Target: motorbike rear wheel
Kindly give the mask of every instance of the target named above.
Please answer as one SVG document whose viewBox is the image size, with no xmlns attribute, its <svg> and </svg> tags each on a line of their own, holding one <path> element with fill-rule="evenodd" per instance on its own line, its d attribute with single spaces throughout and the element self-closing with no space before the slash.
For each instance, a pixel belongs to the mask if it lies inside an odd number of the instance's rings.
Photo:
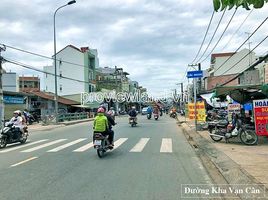
<svg viewBox="0 0 268 200">
<path fill-rule="evenodd" d="M 211 129 L 209 132 L 212 134 L 213 134 L 215 135 L 210 135 L 211 139 L 215 141 L 216 142 L 218 142 L 222 140 L 223 138 L 219 136 L 214 136 L 217 135 L 216 132 L 216 130 L 215 129 Z"/>
<path fill-rule="evenodd" d="M 27 139 L 27 136 L 23 138 L 20 142 L 22 144 L 26 143 Z"/>
<path fill-rule="evenodd" d="M 242 130 L 242 132 L 240 134 L 240 140 L 241 140 L 243 144 L 248 145 L 256 145 L 258 142 L 258 137 L 255 132 L 254 130 Z"/>
<path fill-rule="evenodd" d="M 5 138 L 1 138 L 0 141 L 0 149 L 3 148 L 5 148 L 7 144 L 7 139 Z"/>
<path fill-rule="evenodd" d="M 104 149 L 105 143 L 104 145 L 105 141 L 103 140 L 102 139 L 101 145 L 102 146 L 97 149 L 97 154 L 99 158 L 102 158 L 103 157 L 105 152 Z"/>
</svg>

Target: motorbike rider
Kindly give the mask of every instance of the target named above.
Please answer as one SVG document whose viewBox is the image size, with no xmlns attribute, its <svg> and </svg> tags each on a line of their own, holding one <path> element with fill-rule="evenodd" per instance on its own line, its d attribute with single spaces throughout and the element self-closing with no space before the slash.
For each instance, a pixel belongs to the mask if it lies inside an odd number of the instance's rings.
<svg viewBox="0 0 268 200">
<path fill-rule="evenodd" d="M 160 113 L 158 106 L 154 106 L 153 112 L 155 115 L 159 115 L 159 111 Z"/>
<path fill-rule="evenodd" d="M 150 105 L 147 109 L 147 115 L 148 113 L 151 117 L 153 110 L 151 106 Z"/>
<path fill-rule="evenodd" d="M 111 112 L 111 110 L 106 113 L 106 107 L 104 106 L 101 107 L 104 109 L 104 115 L 107 117 L 108 121 L 108 127 L 107 132 L 109 136 L 109 139 L 108 137 L 111 146 L 114 146 L 114 131 L 112 130 L 112 126 L 115 126 L 116 125 L 115 121 L 115 117 L 113 112 Z"/>
<path fill-rule="evenodd" d="M 11 119 L 8 123 L 9 124 L 13 124 L 13 125 L 17 131 L 15 131 L 15 134 L 18 134 L 20 131 L 20 133 L 24 133 L 23 128 L 24 128 L 23 124 L 23 122 L 24 124 L 23 119 L 20 115 L 21 115 L 21 112 L 18 110 L 17 110 L 13 112 L 13 117 Z M 13 134 L 12 137 L 14 136 Z"/>
<path fill-rule="evenodd" d="M 113 107 L 111 107 L 109 111 L 106 113 L 109 114 L 113 119 L 114 121 L 115 119 L 115 112 Z"/>
<path fill-rule="evenodd" d="M 132 106 L 132 109 L 128 112 L 130 113 L 128 113 L 130 117 L 129 118 L 129 122 L 130 124 L 130 119 L 133 118 L 134 118 L 134 119 L 137 124 L 137 112 L 135 106 Z"/>
</svg>

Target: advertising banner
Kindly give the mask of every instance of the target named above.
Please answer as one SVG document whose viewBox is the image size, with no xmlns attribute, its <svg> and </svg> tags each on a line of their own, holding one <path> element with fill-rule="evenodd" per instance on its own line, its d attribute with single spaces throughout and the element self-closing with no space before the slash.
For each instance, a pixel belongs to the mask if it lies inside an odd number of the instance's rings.
<svg viewBox="0 0 268 200">
<path fill-rule="evenodd" d="M 6 94 L 3 98 L 5 104 L 24 104 L 24 98 L 23 97 L 15 96 L 6 96 Z"/>
<path fill-rule="evenodd" d="M 197 120 L 199 122 L 205 122 L 206 120 L 206 114 L 205 105 L 204 101 L 200 101 L 202 102 L 197 102 L 196 104 Z M 189 103 L 188 106 L 189 114 L 189 118 L 190 120 L 194 120 L 195 118 L 195 108 L 194 103 Z"/>
<path fill-rule="evenodd" d="M 255 128 L 256 134 L 260 136 L 268 136 L 268 99 L 264 99 L 262 100 L 254 100 L 253 103 L 254 110 Z"/>
<path fill-rule="evenodd" d="M 231 121 L 232 119 L 232 113 L 239 114 L 241 111 L 241 105 L 236 103 L 237 104 L 228 104 L 228 120 Z"/>
</svg>

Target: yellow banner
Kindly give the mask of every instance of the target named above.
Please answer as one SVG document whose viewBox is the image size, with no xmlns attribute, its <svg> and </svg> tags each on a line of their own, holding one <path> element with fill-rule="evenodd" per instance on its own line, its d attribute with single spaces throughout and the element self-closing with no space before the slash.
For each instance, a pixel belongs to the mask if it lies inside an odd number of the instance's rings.
<svg viewBox="0 0 268 200">
<path fill-rule="evenodd" d="M 206 120 L 206 114 L 205 105 L 204 101 L 200 102 L 197 102 L 196 105 L 196 110 L 197 114 L 196 112 L 197 121 L 201 122 L 205 122 Z M 189 114 L 189 118 L 190 120 L 194 120 L 195 118 L 195 108 L 194 103 L 189 103 L 188 106 Z"/>
</svg>

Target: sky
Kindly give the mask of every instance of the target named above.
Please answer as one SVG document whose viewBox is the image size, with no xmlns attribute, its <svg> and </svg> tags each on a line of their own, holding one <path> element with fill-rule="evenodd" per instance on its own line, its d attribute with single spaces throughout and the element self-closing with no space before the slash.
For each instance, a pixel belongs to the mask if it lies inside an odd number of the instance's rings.
<svg viewBox="0 0 268 200">
<path fill-rule="evenodd" d="M 213 10 L 212 0 L 104 0 L 99 1 L 79 0 L 74 4 L 66 7 L 58 12 L 56 17 L 57 51 L 70 44 L 79 47 L 88 47 L 98 50 L 100 67 L 108 66 L 112 67 L 116 66 L 121 67 L 130 74 L 129 78 L 138 82 L 152 94 L 159 95 L 180 87 L 177 83 L 184 82 L 186 86 L 187 80 L 183 77 L 188 64 L 192 62 L 201 44 Z M 18 0 L 14 1 L 6 0 L 1 0 L 0 11 L 0 43 L 51 57 L 53 53 L 53 13 L 60 6 L 66 4 L 69 0 Z M 253 10 L 239 31 L 233 35 L 239 26 L 251 11 L 239 8 L 224 36 L 213 53 L 231 52 L 236 50 L 248 36 L 245 32 L 252 33 L 261 22 L 267 17 L 268 9 L 268 3 L 263 8 Z M 41 69 L 45 66 L 53 64 L 51 60 L 42 58 L 8 48 L 1 54 L 5 57 Z M 234 11 L 234 10 L 226 11 L 221 24 L 209 49 L 204 58 L 206 57 L 220 36 Z M 252 49 L 268 34 L 268 21 L 250 39 Z M 3 66 L 8 71 L 14 71 L 21 75 L 43 75 L 6 62 Z M 207 38 L 201 51 L 202 54 L 216 27 L 222 12 L 217 12 L 214 16 Z M 255 49 L 256 55 L 262 55 L 268 51 L 268 39 Z M 209 67 L 210 55 L 208 59 L 201 63 L 204 70 Z M 232 36 L 232 41 L 228 42 Z M 243 47 L 248 48 L 248 44 Z"/>
</svg>

